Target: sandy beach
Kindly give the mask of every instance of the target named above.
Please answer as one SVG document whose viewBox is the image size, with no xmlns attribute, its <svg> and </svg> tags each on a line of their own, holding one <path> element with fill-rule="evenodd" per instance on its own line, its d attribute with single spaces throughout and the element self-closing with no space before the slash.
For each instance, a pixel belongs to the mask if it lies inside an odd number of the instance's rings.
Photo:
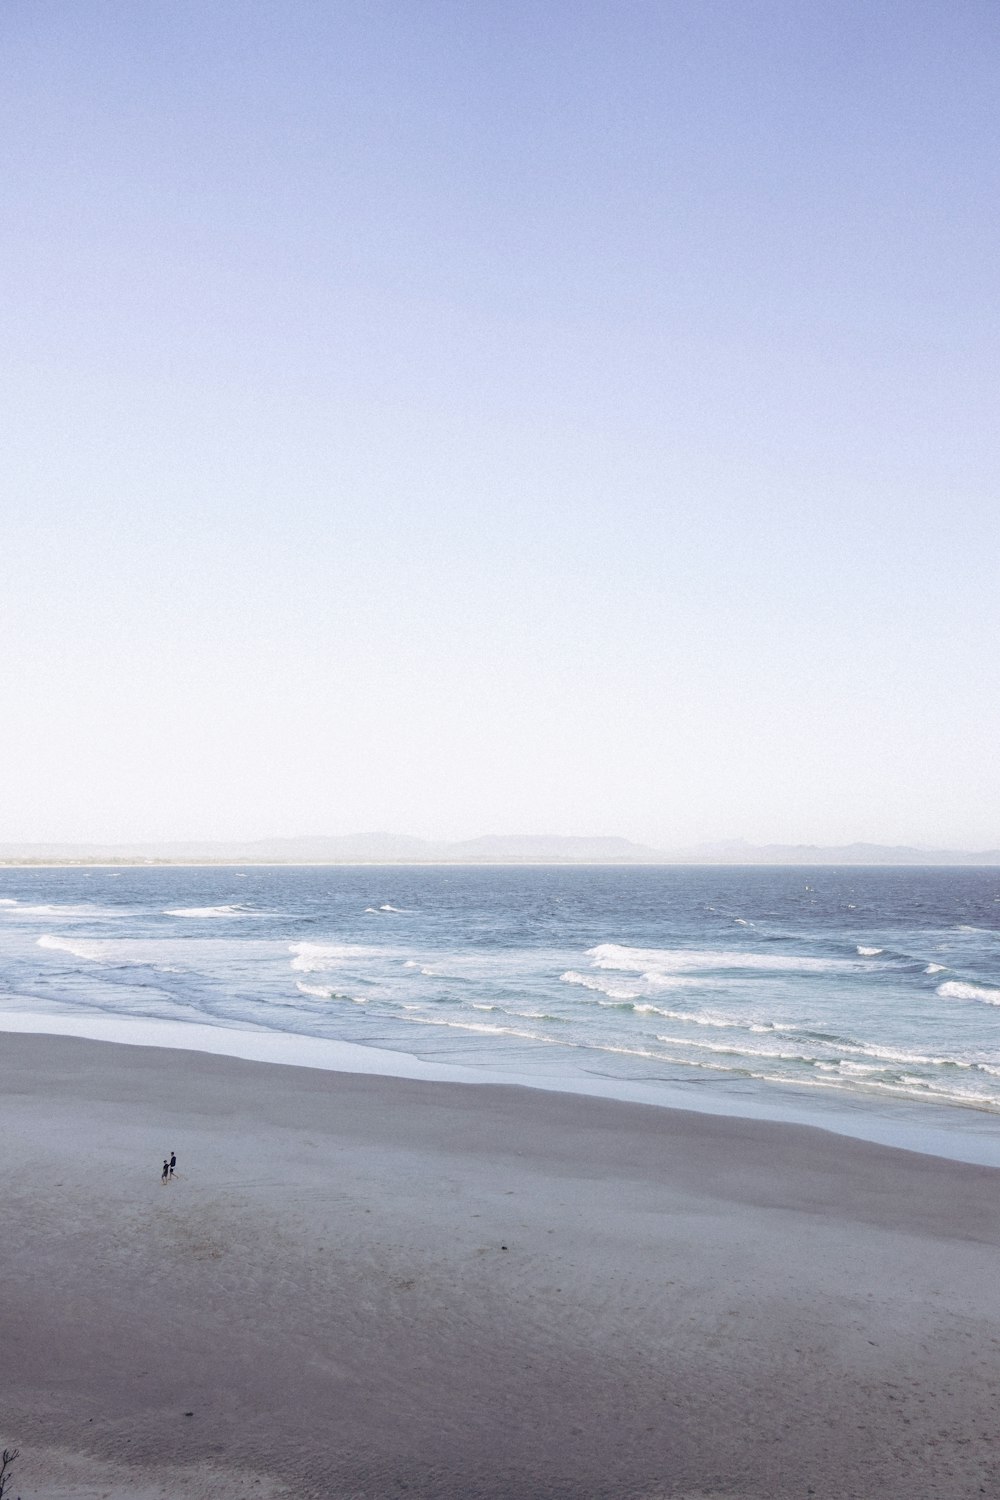
<svg viewBox="0 0 1000 1500">
<path fill-rule="evenodd" d="M 194 1500 L 290 1496 L 300 1500 L 530 1500 L 637 1500 L 873 1496 L 958 1500 L 1000 1489 L 1000 1176 L 993 1170 L 886 1148 L 794 1125 L 724 1118 L 507 1086 L 446 1084 L 346 1074 L 57 1036 L 0 1035 L 3 1165 L 0 1444 L 20 1447 L 13 1488 L 24 1499 Z M 179 1177 L 162 1187 L 159 1164 L 175 1148 Z"/>
</svg>

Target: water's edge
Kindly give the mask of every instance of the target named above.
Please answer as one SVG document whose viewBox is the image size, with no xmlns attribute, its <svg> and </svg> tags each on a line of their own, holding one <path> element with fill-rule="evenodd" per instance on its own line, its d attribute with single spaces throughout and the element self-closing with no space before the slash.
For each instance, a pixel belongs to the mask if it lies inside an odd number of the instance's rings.
<svg viewBox="0 0 1000 1500">
<path fill-rule="evenodd" d="M 796 1101 L 793 1089 L 736 1100 L 680 1084 L 542 1076 L 482 1067 L 428 1061 L 407 1053 L 349 1042 L 284 1033 L 146 1018 L 50 1015 L 9 1010 L 0 1012 L 0 1033 L 63 1036 L 117 1045 L 161 1048 L 346 1073 L 443 1083 L 488 1084 L 603 1098 L 710 1115 L 808 1127 L 901 1150 L 1000 1169 L 1000 1143 L 993 1122 L 984 1120 L 980 1134 L 971 1129 L 967 1111 L 947 1111 L 960 1118 L 948 1124 L 927 1124 L 910 1109 L 858 1102 Z M 940 1105 L 934 1113 L 945 1116 L 945 1107 Z"/>
</svg>

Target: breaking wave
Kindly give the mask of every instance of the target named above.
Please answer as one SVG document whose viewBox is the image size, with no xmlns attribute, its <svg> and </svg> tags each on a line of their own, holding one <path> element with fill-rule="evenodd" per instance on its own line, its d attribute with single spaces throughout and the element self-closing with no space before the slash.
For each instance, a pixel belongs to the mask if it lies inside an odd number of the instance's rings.
<svg viewBox="0 0 1000 1500">
<path fill-rule="evenodd" d="M 45 916 L 57 918 L 95 918 L 107 916 L 114 916 L 118 914 L 113 908 L 103 908 L 87 903 L 56 903 L 24 904 L 15 900 L 4 900 L 0 905 L 10 908 L 16 908 L 16 916 Z"/>
<path fill-rule="evenodd" d="M 642 973 L 647 980 L 660 981 L 675 974 L 703 970 L 758 970 L 775 972 L 830 973 L 850 971 L 859 968 L 855 960 L 724 950 L 670 949 L 639 949 L 606 942 L 587 950 L 587 956 L 593 959 L 594 968 Z"/>
<path fill-rule="evenodd" d="M 368 960 L 382 956 L 382 950 L 370 948 L 362 945 L 308 943 L 289 944 L 288 951 L 294 955 L 290 966 L 299 972 L 312 973 L 340 967 L 348 963 Z"/>
<path fill-rule="evenodd" d="M 937 993 L 947 998 L 960 999 L 978 1001 L 992 1005 L 1000 1005 L 1000 989 L 959 981 L 949 981 L 937 987 Z"/>
<path fill-rule="evenodd" d="M 607 982 L 593 976 L 585 975 L 573 970 L 569 970 L 560 975 L 561 982 L 585 988 L 606 995 L 619 1001 L 632 1001 L 640 998 L 639 993 Z"/>
<path fill-rule="evenodd" d="M 100 961 L 106 958 L 108 953 L 108 944 L 100 941 L 70 940 L 46 934 L 37 939 L 37 945 L 41 948 L 65 952 L 75 957 L 89 961 Z"/>
<path fill-rule="evenodd" d="M 367 1004 L 366 998 L 361 997 L 355 997 L 338 991 L 332 987 L 311 985 L 297 980 L 296 987 L 299 992 L 310 997 L 322 999 L 349 1001 L 356 1004 Z"/>
<path fill-rule="evenodd" d="M 223 905 L 181 908 L 169 908 L 164 911 L 165 915 L 187 918 L 224 918 L 238 916 L 247 916 L 252 914 L 249 908 L 238 904 L 223 904 Z"/>
<path fill-rule="evenodd" d="M 182 972 L 172 966 L 154 962 L 147 956 L 135 956 L 121 952 L 123 945 L 121 941 L 94 939 L 72 939 L 45 933 L 35 941 L 37 946 L 49 950 L 66 953 L 75 958 L 113 968 L 139 967 L 156 969 L 165 973 L 177 973 Z"/>
</svg>

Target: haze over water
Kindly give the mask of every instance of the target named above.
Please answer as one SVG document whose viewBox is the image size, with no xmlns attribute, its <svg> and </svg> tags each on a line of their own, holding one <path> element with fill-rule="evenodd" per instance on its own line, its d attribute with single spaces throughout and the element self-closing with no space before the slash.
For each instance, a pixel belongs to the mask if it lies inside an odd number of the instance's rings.
<svg viewBox="0 0 1000 1500">
<path fill-rule="evenodd" d="M 1000 871 L 992 869 L 386 868 L 7 869 L 0 877 L 0 1008 L 59 1016 L 147 1017 L 346 1041 L 542 1081 L 662 1089 L 664 1102 L 679 1103 L 678 1090 L 710 1108 L 794 1099 L 797 1111 L 837 1098 L 851 1107 L 917 1105 L 924 1123 L 944 1119 L 939 1106 L 962 1107 L 970 1124 L 1000 1111 Z"/>
</svg>

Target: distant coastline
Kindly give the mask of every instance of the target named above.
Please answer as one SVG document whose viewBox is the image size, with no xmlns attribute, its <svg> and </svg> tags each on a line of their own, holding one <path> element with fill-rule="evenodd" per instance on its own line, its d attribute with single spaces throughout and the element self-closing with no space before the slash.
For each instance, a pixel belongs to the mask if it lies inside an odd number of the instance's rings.
<svg viewBox="0 0 1000 1500">
<path fill-rule="evenodd" d="M 202 841 L 123 844 L 71 843 L 0 843 L 0 868 L 38 867 L 277 866 L 554 866 L 803 867 L 1000 867 L 1000 849 L 973 851 L 857 843 L 836 846 L 755 844 L 739 840 L 663 851 L 619 837 L 493 836 L 449 842 L 378 833 L 324 837 L 262 839 L 254 841 Z"/>
</svg>

